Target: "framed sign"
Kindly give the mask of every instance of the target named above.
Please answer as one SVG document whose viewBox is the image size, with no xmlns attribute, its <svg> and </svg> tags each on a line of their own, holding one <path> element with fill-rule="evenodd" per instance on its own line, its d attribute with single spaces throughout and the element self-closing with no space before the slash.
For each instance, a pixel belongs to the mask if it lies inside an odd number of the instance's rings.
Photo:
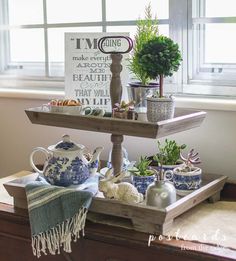
<svg viewBox="0 0 236 261">
<path fill-rule="evenodd" d="M 65 95 L 67 99 L 75 99 L 90 107 L 103 109 L 107 111 L 111 111 L 110 92 L 110 86 L 111 74 L 110 67 L 111 61 L 110 54 L 103 54 L 98 48 L 98 42 L 101 37 L 108 36 L 113 36 L 117 35 L 128 36 L 128 33 L 65 33 Z M 126 95 L 125 87 L 128 81 L 128 77 L 127 59 L 129 54 L 123 54 L 122 64 L 123 68 L 121 74 L 121 78 L 123 89 L 123 100 Z M 111 44 L 115 44 L 115 42 Z"/>
</svg>

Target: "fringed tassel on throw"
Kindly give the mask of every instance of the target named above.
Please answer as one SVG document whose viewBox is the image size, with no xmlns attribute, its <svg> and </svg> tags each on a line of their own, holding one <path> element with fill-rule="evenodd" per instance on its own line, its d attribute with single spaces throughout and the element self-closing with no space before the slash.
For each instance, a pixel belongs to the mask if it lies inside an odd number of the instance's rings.
<svg viewBox="0 0 236 261">
<path fill-rule="evenodd" d="M 64 221 L 64 222 L 49 230 L 41 233 L 32 237 L 32 244 L 33 254 L 39 258 L 42 251 L 47 256 L 47 249 L 51 255 L 55 255 L 56 253 L 60 255 L 60 247 L 63 247 L 63 251 L 70 253 L 71 251 L 71 241 L 77 242 L 77 238 L 80 238 L 80 231 L 84 237 L 84 229 L 86 218 L 87 212 L 87 208 L 81 208 L 80 211 L 71 218 Z"/>
</svg>

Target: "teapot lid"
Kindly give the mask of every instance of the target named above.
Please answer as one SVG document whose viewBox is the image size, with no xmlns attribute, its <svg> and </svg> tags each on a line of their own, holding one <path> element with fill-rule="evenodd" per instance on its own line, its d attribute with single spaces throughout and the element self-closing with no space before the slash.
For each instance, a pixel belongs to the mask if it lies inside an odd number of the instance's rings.
<svg viewBox="0 0 236 261">
<path fill-rule="evenodd" d="M 70 140 L 70 136 L 66 134 L 62 136 L 62 141 L 61 141 L 56 144 L 49 147 L 48 149 L 52 151 L 75 151 L 80 150 L 84 148 L 84 146 L 80 144 L 77 144 L 73 142 Z"/>
</svg>

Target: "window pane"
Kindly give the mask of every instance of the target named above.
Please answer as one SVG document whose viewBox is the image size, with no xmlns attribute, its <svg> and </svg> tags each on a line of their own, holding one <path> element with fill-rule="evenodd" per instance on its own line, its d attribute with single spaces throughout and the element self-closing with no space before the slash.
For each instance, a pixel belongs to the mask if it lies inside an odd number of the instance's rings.
<svg viewBox="0 0 236 261">
<path fill-rule="evenodd" d="M 45 62 L 44 41 L 44 34 L 43 29 L 16 29 L 14 30 L 10 30 L 9 34 L 10 38 L 10 55 L 9 59 L 7 63 L 5 74 L 19 75 L 24 76 L 45 76 L 45 65 L 44 60 Z"/>
<path fill-rule="evenodd" d="M 107 19 L 108 21 L 129 20 L 135 20 L 139 18 L 139 17 L 143 18 L 145 15 L 145 6 L 147 6 L 150 2 L 151 4 L 153 16 L 155 16 L 156 15 L 158 19 L 168 19 L 169 15 L 169 0 L 158 0 L 160 1 L 154 0 L 143 0 L 133 1 L 121 0 L 117 1 L 111 0 L 106 0 L 107 12 Z"/>
<path fill-rule="evenodd" d="M 9 24 L 13 25 L 36 24 L 42 24 L 43 22 L 43 0 L 8 0 L 9 10 Z"/>
<path fill-rule="evenodd" d="M 64 36 L 65 32 L 102 32 L 102 27 L 75 27 L 73 28 L 58 28 L 48 29 L 48 38 L 49 52 L 49 56 L 50 76 L 64 76 L 64 46 Z"/>
<path fill-rule="evenodd" d="M 68 23 L 77 22 L 89 22 L 100 21 L 102 20 L 101 7 L 101 0 L 89 0 L 85 1 L 81 0 L 47 0 L 47 14 L 48 22 L 51 23 L 65 23 L 70 22 Z"/>
<path fill-rule="evenodd" d="M 45 75 L 45 63 L 39 62 L 13 62 L 13 63 L 8 64 L 7 69 L 2 73 L 6 75 L 22 76 L 26 77 L 31 76 L 37 76 L 44 77 Z M 24 88 L 27 86 L 23 86 Z"/>
<path fill-rule="evenodd" d="M 205 62 L 208 63 L 236 63 L 236 38 L 234 33 L 232 32 L 236 32 L 236 24 L 206 24 L 205 27 Z"/>
<path fill-rule="evenodd" d="M 131 38 L 134 39 L 134 35 L 136 34 L 137 27 L 135 26 L 108 26 L 107 28 L 107 32 L 127 32 L 129 33 Z M 159 27 L 159 33 L 164 35 L 169 36 L 169 25 L 161 25 L 157 26 Z"/>
<path fill-rule="evenodd" d="M 118 32 L 122 33 L 126 32 L 130 34 L 129 35 L 133 40 L 134 36 L 135 32 L 136 34 L 136 26 L 108 26 L 107 28 L 107 32 Z"/>
<path fill-rule="evenodd" d="M 159 33 L 160 35 L 164 35 L 169 37 L 169 25 L 160 25 L 158 26 L 159 28 Z"/>
<path fill-rule="evenodd" d="M 234 0 L 205 0 L 205 16 L 208 17 L 227 17 L 231 16 L 235 17 L 236 15 L 236 1 Z"/>
<path fill-rule="evenodd" d="M 236 40 L 232 32 L 236 30 L 236 24 L 221 24 L 217 23 L 211 24 L 195 24 L 193 28 L 193 38 L 192 53 L 193 54 L 189 53 L 189 79 L 191 83 L 214 85 L 235 86 L 236 82 Z M 217 91 L 218 95 L 220 93 Z"/>
<path fill-rule="evenodd" d="M 11 62 L 41 62 L 45 60 L 44 51 L 44 33 L 43 29 L 16 29 L 10 31 L 10 58 Z"/>
</svg>

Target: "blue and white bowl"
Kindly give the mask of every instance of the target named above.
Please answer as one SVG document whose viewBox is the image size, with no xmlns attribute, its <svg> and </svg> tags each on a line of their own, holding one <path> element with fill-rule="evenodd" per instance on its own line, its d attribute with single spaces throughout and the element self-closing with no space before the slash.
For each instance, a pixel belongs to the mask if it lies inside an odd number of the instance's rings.
<svg viewBox="0 0 236 261">
<path fill-rule="evenodd" d="M 202 171 L 200 168 L 194 167 L 193 166 L 192 171 L 188 172 L 181 172 L 181 168 L 178 167 L 173 170 L 173 183 L 176 189 L 177 194 L 181 196 L 184 196 L 200 188 L 202 180 Z"/>
</svg>

